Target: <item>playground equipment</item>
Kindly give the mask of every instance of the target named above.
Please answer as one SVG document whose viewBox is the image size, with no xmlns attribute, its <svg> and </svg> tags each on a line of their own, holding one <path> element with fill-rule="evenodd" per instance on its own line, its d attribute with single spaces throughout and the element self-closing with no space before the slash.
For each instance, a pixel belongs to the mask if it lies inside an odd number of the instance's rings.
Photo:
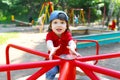
<svg viewBox="0 0 120 80">
<path fill-rule="evenodd" d="M 92 26 L 95 24 L 95 25 L 102 24 L 103 28 L 104 26 L 105 23 L 104 23 L 106 15 L 106 8 L 104 4 L 104 9 L 102 14 L 102 12 L 99 8 L 98 10 L 98 7 L 94 6 L 96 7 L 89 7 L 88 10 L 88 15 L 87 13 L 88 17 L 88 20 L 87 20 L 89 27 L 92 21 L 92 17 L 96 18 L 95 17 L 94 13 L 93 15 L 92 13 L 92 9 L 96 9 L 96 13 L 100 16 L 102 17 L 100 21 L 99 19 L 99 22 L 94 22 Z"/>
<path fill-rule="evenodd" d="M 44 23 L 46 19 L 47 22 L 47 17 L 48 19 L 50 14 L 54 9 L 54 7 L 52 2 L 45 2 L 44 4 L 43 2 L 42 8 L 40 10 L 38 18 L 42 16 L 42 14 L 45 14 L 45 17 L 43 21 Z"/>
<path fill-rule="evenodd" d="M 26 80 L 35 80 L 45 73 L 53 67 L 57 65 L 60 66 L 60 72 L 59 79 L 57 80 L 75 80 L 76 78 L 76 69 L 74 68 L 78 67 L 81 68 L 88 77 L 92 80 L 100 80 L 100 78 L 93 72 L 95 72 L 109 76 L 120 79 L 120 71 L 118 71 L 102 67 L 94 65 L 87 64 L 86 61 L 100 60 L 114 58 L 120 57 L 120 53 L 113 53 L 109 54 L 95 55 L 89 56 L 83 57 L 85 56 L 79 57 L 78 57 L 71 55 L 57 56 L 52 56 L 56 59 L 54 60 L 50 60 L 35 62 L 26 63 L 16 64 L 10 64 L 10 60 L 9 53 L 10 48 L 13 48 L 24 51 L 28 53 L 32 54 L 46 58 L 50 57 L 48 56 L 50 55 L 42 52 L 41 52 L 30 49 L 16 45 L 12 44 L 8 44 L 6 48 L 6 65 L 0 65 L 0 72 L 2 72 L 6 71 L 7 73 L 7 80 L 11 80 L 11 76 L 10 72 L 14 70 L 20 70 L 34 68 L 42 68 L 35 73 L 27 78 Z M 89 40 L 85 40 L 85 42 L 95 42 L 97 46 L 97 50 L 99 50 L 99 45 L 97 41 Z M 80 41 L 82 40 L 78 40 L 78 42 Z M 84 42 L 84 40 L 81 41 Z M 50 64 L 49 66 L 47 65 Z"/>
<path fill-rule="evenodd" d="M 34 23 L 34 20 L 31 21 L 31 24 L 30 22 L 26 22 L 19 20 L 15 19 L 14 15 L 12 15 L 11 18 L 12 22 L 16 22 L 19 23 L 20 26 L 26 25 L 25 26 L 27 25 L 30 26 Z"/>
<path fill-rule="evenodd" d="M 79 15 L 77 15 L 79 19 L 79 21 L 81 21 L 84 25 L 85 21 L 84 15 L 84 11 L 81 7 L 81 9 L 77 8 L 75 9 L 74 7 L 72 10 L 71 8 L 70 18 L 72 19 L 73 25 L 75 24 L 74 19 L 74 18 L 76 15 L 75 16 L 75 11 L 79 11 Z"/>
<path fill-rule="evenodd" d="M 45 2 L 42 4 L 42 8 L 40 10 L 38 18 L 36 23 L 36 27 L 39 28 L 40 32 L 43 32 L 43 29 L 45 21 L 46 21 L 47 24 L 49 17 L 51 13 L 54 9 L 53 3 L 49 1 L 50 2 Z"/>
<path fill-rule="evenodd" d="M 80 40 L 84 39 L 82 40 L 87 39 L 90 40 L 88 39 L 93 40 L 99 41 L 97 42 L 101 45 L 109 44 L 113 43 L 120 42 L 120 31 L 114 32 L 115 31 L 111 32 L 106 32 L 98 34 L 93 34 L 81 36 L 74 36 L 74 39 L 79 40 Z M 95 44 L 90 42 L 86 42 L 88 43 L 79 43 L 77 44 L 77 48 L 82 48 L 86 47 L 95 46 Z M 98 31 L 97 30 L 97 32 L 98 32 Z"/>
</svg>

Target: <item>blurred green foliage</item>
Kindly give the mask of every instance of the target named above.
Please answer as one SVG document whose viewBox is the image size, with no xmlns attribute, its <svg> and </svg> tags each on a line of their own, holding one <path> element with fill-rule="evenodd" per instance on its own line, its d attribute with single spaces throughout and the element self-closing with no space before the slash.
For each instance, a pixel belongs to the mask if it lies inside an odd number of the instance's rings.
<svg viewBox="0 0 120 80">
<path fill-rule="evenodd" d="M 85 16 L 87 21 L 88 14 L 86 13 L 88 13 L 88 9 L 91 8 L 91 11 L 92 15 L 91 13 L 92 18 L 91 21 L 96 21 L 94 20 L 102 19 L 101 15 L 98 14 L 98 11 L 101 11 L 103 15 L 104 8 L 104 4 L 106 8 L 106 18 L 109 10 L 109 5 L 112 0 L 0 0 L 0 23 L 11 23 L 11 15 L 14 15 L 16 19 L 28 22 L 29 17 L 33 17 L 34 20 L 38 20 L 37 19 L 39 15 L 40 10 L 43 4 L 44 3 L 50 1 L 52 1 L 54 4 L 54 9 L 69 10 L 72 8 L 83 8 L 85 12 Z M 118 0 L 117 4 L 114 6 L 117 6 L 117 8 L 120 8 L 120 1 Z M 115 14 L 118 11 L 114 11 Z M 78 13 L 77 11 L 74 13 Z M 115 10 L 117 10 L 116 8 Z"/>
</svg>

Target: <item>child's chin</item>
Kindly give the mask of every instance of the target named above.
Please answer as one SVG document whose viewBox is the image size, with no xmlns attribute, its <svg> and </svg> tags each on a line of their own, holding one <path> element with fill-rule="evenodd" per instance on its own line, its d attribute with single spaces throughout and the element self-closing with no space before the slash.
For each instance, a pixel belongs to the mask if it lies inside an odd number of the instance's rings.
<svg viewBox="0 0 120 80">
<path fill-rule="evenodd" d="M 60 32 L 55 33 L 58 35 L 59 35 L 63 34 Z"/>
</svg>

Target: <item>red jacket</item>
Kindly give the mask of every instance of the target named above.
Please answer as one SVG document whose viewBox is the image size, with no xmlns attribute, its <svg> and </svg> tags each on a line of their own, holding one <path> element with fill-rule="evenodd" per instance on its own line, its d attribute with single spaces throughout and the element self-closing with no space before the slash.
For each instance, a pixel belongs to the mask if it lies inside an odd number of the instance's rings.
<svg viewBox="0 0 120 80">
<path fill-rule="evenodd" d="M 56 47 L 60 45 L 60 48 L 56 51 L 55 55 L 59 55 L 58 56 L 62 54 L 69 54 L 69 49 L 67 48 L 68 44 L 69 41 L 73 39 L 71 33 L 68 31 L 67 31 L 60 36 L 62 37 L 59 37 L 52 31 L 48 33 L 46 37 L 46 42 L 48 40 L 52 40 L 53 42 L 54 47 Z M 50 52 L 49 51 L 49 53 L 50 53 Z"/>
</svg>

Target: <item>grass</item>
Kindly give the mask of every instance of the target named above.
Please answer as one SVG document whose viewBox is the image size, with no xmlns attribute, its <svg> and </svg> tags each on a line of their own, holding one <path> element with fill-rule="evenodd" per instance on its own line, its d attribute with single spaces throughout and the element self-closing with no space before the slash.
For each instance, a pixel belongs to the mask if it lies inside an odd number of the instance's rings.
<svg viewBox="0 0 120 80">
<path fill-rule="evenodd" d="M 4 43 L 8 40 L 12 38 L 16 38 L 18 35 L 18 33 L 16 32 L 11 32 L 7 33 L 0 33 L 0 45 Z"/>
</svg>

